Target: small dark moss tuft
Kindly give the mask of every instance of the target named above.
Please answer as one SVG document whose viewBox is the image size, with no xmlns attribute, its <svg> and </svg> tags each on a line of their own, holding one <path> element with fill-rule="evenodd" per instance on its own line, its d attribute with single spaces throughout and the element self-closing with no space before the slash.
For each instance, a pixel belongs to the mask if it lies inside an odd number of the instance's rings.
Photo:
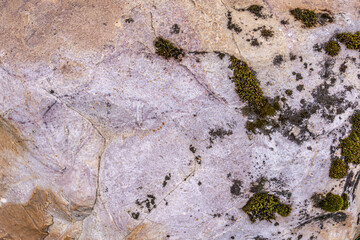
<svg viewBox="0 0 360 240">
<path fill-rule="evenodd" d="M 290 96 L 294 93 L 293 92 L 291 89 L 287 89 L 286 91 L 285 89 L 285 94 L 289 96 Z"/>
<path fill-rule="evenodd" d="M 330 212 L 336 212 L 342 209 L 343 205 L 343 200 L 341 196 L 330 193 L 329 192 L 326 196 L 326 198 L 320 203 L 320 207 L 324 210 Z"/>
<path fill-rule="evenodd" d="M 313 11 L 306 9 L 295 8 L 295 9 L 290 10 L 290 12 L 294 17 L 297 20 L 301 21 L 305 27 L 309 28 L 315 26 L 317 22 L 316 13 Z"/>
<path fill-rule="evenodd" d="M 262 18 L 264 17 L 262 13 L 263 6 L 257 5 L 252 5 L 248 7 L 247 10 L 248 11 L 252 13 L 253 14 L 258 17 L 262 17 Z"/>
<path fill-rule="evenodd" d="M 275 213 L 279 213 L 282 216 L 288 216 L 291 211 L 291 207 L 287 205 L 281 203 L 278 197 L 271 195 L 267 193 L 258 193 L 253 195 L 242 209 L 246 213 L 247 213 L 251 221 L 254 222 L 257 220 L 265 220 L 270 222 L 275 219 Z"/>
<path fill-rule="evenodd" d="M 355 33 L 353 33 L 355 34 L 346 32 L 337 34 L 336 37 L 341 43 L 345 44 L 345 46 L 349 49 L 351 49 L 360 50 L 360 31 L 359 31 Z"/>
<path fill-rule="evenodd" d="M 348 195 L 345 193 L 344 192 L 341 196 L 341 197 L 343 200 L 343 208 L 342 206 L 341 210 L 346 210 L 349 206 Z"/>
<path fill-rule="evenodd" d="M 325 46 L 325 52 L 329 55 L 333 57 L 339 54 L 339 53 L 341 49 L 341 48 L 338 42 L 332 40 L 328 42 L 327 42 Z"/>
<path fill-rule="evenodd" d="M 175 47 L 171 42 L 163 38 L 160 37 L 156 39 L 154 44 L 156 49 L 156 54 L 157 54 L 165 58 L 166 59 L 174 58 L 177 60 L 181 61 L 182 58 L 185 54 L 183 50 L 183 49 Z"/>
<path fill-rule="evenodd" d="M 346 176 L 347 174 L 348 168 L 347 164 L 343 162 L 343 161 L 339 159 L 335 159 L 332 163 L 330 169 L 329 176 L 332 178 L 336 179 L 340 179 Z"/>
<path fill-rule="evenodd" d="M 274 36 L 274 32 L 272 30 L 264 28 L 264 29 L 261 30 L 261 36 L 267 39 L 272 37 Z"/>
</svg>

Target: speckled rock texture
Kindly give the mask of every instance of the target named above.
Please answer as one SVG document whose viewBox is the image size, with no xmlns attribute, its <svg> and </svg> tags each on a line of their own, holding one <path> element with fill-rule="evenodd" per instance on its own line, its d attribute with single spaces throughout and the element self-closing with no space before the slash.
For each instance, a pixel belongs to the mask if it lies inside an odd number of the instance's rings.
<svg viewBox="0 0 360 240">
<path fill-rule="evenodd" d="M 114 0 L 1 0 L 0 8 L 0 239 L 61 239 L 102 240 L 199 239 L 342 240 L 355 239 L 360 233 L 358 214 L 360 206 L 360 167 L 350 163 L 348 175 L 341 179 L 329 179 L 330 162 L 341 155 L 339 144 L 351 131 L 351 116 L 359 110 L 360 76 L 359 50 L 347 50 L 343 44 L 337 57 L 326 56 L 323 46 L 338 33 L 360 31 L 360 2 L 356 0 L 307 1 L 249 0 L 158 0 L 146 1 Z M 250 132 L 244 126 L 252 119 L 241 111 L 246 105 L 235 92 L 230 55 L 248 63 L 266 97 L 279 99 L 281 109 L 271 119 L 276 123 L 260 131 Z M 284 203 L 293 206 L 289 217 L 277 216 L 275 221 L 252 222 L 242 208 L 254 193 L 264 191 L 276 196 Z M 319 208 L 315 197 L 329 192 L 349 195 L 349 209 L 329 214 Z M 321 22 L 313 28 L 305 28 L 288 12 L 296 7 L 329 13 L 333 20 Z M 181 60 L 165 59 L 155 53 L 154 42 L 159 36 L 184 49 L 185 55 Z M 256 15 L 247 10 L 253 3 L 263 7 Z M 260 36 L 263 29 L 272 30 L 273 36 Z"/>
</svg>

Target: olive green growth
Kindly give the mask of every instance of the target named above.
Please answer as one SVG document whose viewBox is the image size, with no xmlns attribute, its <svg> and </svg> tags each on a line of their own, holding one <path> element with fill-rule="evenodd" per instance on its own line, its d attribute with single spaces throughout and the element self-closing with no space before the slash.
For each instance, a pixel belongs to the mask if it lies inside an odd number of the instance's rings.
<svg viewBox="0 0 360 240">
<path fill-rule="evenodd" d="M 278 204 L 277 208 L 277 212 L 280 216 L 285 217 L 289 216 L 291 212 L 292 209 L 290 205 L 286 205 L 286 204 L 281 203 L 279 204 Z"/>
<path fill-rule="evenodd" d="M 341 43 L 345 44 L 345 46 L 349 49 L 351 49 L 360 50 L 360 31 L 359 31 L 355 33 L 353 33 L 355 34 L 346 32 L 337 34 L 336 37 Z"/>
<path fill-rule="evenodd" d="M 352 120 L 353 125 L 353 129 L 349 136 L 341 141 L 341 152 L 345 159 L 345 162 L 350 163 L 359 164 L 360 162 L 360 139 L 359 135 L 360 131 L 360 113 L 359 113 L 355 115 L 354 116 Z"/>
<path fill-rule="evenodd" d="M 303 23 L 304 27 L 309 28 L 315 26 L 317 23 L 317 17 L 315 12 L 310 10 L 306 9 L 295 8 L 295 9 L 290 10 L 290 12 L 294 17 L 295 19 L 300 21 Z"/>
<path fill-rule="evenodd" d="M 287 89 L 285 92 L 286 95 L 291 96 L 293 93 L 294 92 L 290 89 Z"/>
<path fill-rule="evenodd" d="M 344 192 L 341 196 L 341 197 L 343 200 L 343 208 L 342 206 L 341 210 L 346 210 L 349 206 L 348 195 L 345 193 Z"/>
<path fill-rule="evenodd" d="M 326 198 L 320 203 L 320 207 L 324 210 L 330 212 L 336 212 L 342 209 L 343 205 L 343 200 L 341 196 L 330 193 L 329 192 L 326 196 Z"/>
<path fill-rule="evenodd" d="M 348 167 L 346 163 L 339 159 L 335 159 L 332 163 L 330 169 L 329 176 L 332 178 L 336 179 L 340 179 L 346 176 L 348 171 Z"/>
<path fill-rule="evenodd" d="M 241 101 L 250 103 L 256 105 L 261 105 L 263 98 L 263 92 L 256 81 L 254 74 L 246 63 L 240 60 L 233 56 L 229 59 L 231 60 L 231 67 L 234 71 L 232 79 L 234 80 L 237 94 L 240 96 Z"/>
<path fill-rule="evenodd" d="M 249 217 L 252 222 L 265 220 L 270 222 L 275 219 L 275 212 L 282 216 L 288 216 L 291 211 L 291 206 L 281 203 L 278 197 L 267 193 L 258 193 L 253 195 L 242 209 L 246 213 L 247 213 Z"/>
<path fill-rule="evenodd" d="M 325 52 L 329 55 L 333 57 L 338 55 L 341 49 L 340 44 L 338 42 L 331 40 L 332 41 L 328 41 L 325 46 Z"/>
<path fill-rule="evenodd" d="M 263 8 L 263 6 L 257 5 L 252 5 L 248 7 L 247 10 L 248 11 L 252 13 L 256 16 L 259 17 L 263 17 L 262 13 L 261 12 Z"/>
<path fill-rule="evenodd" d="M 174 58 L 175 59 L 181 61 L 182 57 L 185 55 L 183 49 L 175 47 L 171 42 L 163 38 L 160 37 L 156 39 L 154 44 L 156 49 L 156 54 L 157 54 L 165 58 L 166 59 Z"/>
<path fill-rule="evenodd" d="M 272 30 L 264 28 L 264 29 L 261 30 L 261 36 L 267 39 L 272 37 L 274 36 L 274 32 Z"/>
</svg>

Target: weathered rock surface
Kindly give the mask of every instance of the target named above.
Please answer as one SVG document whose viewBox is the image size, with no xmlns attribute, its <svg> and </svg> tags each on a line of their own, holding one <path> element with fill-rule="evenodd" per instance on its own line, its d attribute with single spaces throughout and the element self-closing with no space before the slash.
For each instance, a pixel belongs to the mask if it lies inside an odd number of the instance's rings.
<svg viewBox="0 0 360 240">
<path fill-rule="evenodd" d="M 246 239 L 355 239 L 359 233 L 358 220 L 360 167 L 351 164 L 348 176 L 340 180 L 329 179 L 330 160 L 340 156 L 339 142 L 351 131 L 350 118 L 359 107 L 360 75 L 359 51 L 344 49 L 335 57 L 327 56 L 320 46 L 339 32 L 360 30 L 360 2 L 355 0 L 305 1 L 240 1 L 230 0 L 208 1 L 186 0 L 169 1 L 85 0 L 64 1 L 52 0 L 0 0 L 0 114 L 0 239 Z M 229 58 L 231 54 L 247 62 L 255 73 L 264 94 L 269 97 L 286 97 L 281 103 L 282 110 L 273 118 L 280 120 L 279 128 L 269 129 L 270 135 L 248 133 L 245 127 L 248 118 L 240 110 L 245 106 L 235 92 Z M 280 197 L 281 201 L 292 206 L 293 212 L 286 218 L 278 216 L 275 222 L 252 222 L 241 209 L 252 195 L 256 186 Z M 297 7 L 331 11 L 336 21 L 308 29 L 304 27 L 289 14 L 289 10 Z M 328 214 L 315 206 L 312 196 L 317 193 L 323 194 L 331 191 L 337 194 L 347 192 L 351 204 L 347 210 Z M 185 50 L 183 61 L 167 60 L 155 54 L 154 41 L 159 35 Z M 260 17 L 245 10 L 254 3 L 263 6 Z M 275 32 L 273 37 L 265 38 L 259 33 L 264 27 Z M 294 91 L 290 97 L 284 93 L 287 89 Z"/>
</svg>

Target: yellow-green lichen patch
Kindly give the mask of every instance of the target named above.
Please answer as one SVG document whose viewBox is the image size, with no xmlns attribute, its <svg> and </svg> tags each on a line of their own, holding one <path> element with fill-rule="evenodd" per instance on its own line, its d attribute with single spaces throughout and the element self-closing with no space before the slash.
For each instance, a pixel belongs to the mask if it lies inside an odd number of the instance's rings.
<svg viewBox="0 0 360 240">
<path fill-rule="evenodd" d="M 335 159 L 332 163 L 330 169 L 329 176 L 332 178 L 336 179 L 340 179 L 346 176 L 347 174 L 348 168 L 347 164 L 343 162 L 343 161 L 339 159 Z"/>
<path fill-rule="evenodd" d="M 175 59 L 181 61 L 182 57 L 185 55 L 183 49 L 175 47 L 171 42 L 161 37 L 160 37 L 155 40 L 154 45 L 156 49 L 156 54 L 157 54 L 165 58 L 166 59 L 174 58 Z"/>
<path fill-rule="evenodd" d="M 275 219 L 275 212 L 284 217 L 289 215 L 291 211 L 291 206 L 281 203 L 278 197 L 267 193 L 258 193 L 253 195 L 242 209 L 246 213 L 247 213 L 249 217 L 252 222 L 265 220 L 270 222 Z"/>
<path fill-rule="evenodd" d="M 360 50 L 360 31 L 359 31 L 355 33 L 353 33 L 355 34 L 346 32 L 337 34 L 336 37 L 341 43 L 345 44 L 345 46 L 349 49 L 351 49 Z"/>
<path fill-rule="evenodd" d="M 295 8 L 295 9 L 290 10 L 290 12 L 294 17 L 297 20 L 301 21 L 305 27 L 309 28 L 314 26 L 317 24 L 317 20 L 316 13 L 313 11 L 306 9 Z"/>
<path fill-rule="evenodd" d="M 340 146 L 341 146 L 341 152 L 344 157 L 346 162 L 349 163 L 359 164 L 360 162 L 360 139 L 359 135 L 360 123 L 360 113 L 357 114 L 353 116 L 353 129 L 349 136 L 347 138 L 343 139 Z"/>
<path fill-rule="evenodd" d="M 341 48 L 338 42 L 331 40 L 332 41 L 328 41 L 325 46 L 325 52 L 329 55 L 333 57 L 339 54 L 339 53 L 341 49 Z"/>
<path fill-rule="evenodd" d="M 230 59 L 231 63 L 231 67 L 234 72 L 232 79 L 234 80 L 237 94 L 240 96 L 241 101 L 250 103 L 256 105 L 261 105 L 263 98 L 263 92 L 259 86 L 252 71 L 246 63 L 240 60 L 233 56 L 232 55 Z"/>
<path fill-rule="evenodd" d="M 323 210 L 330 212 L 336 212 L 342 209 L 343 205 L 343 200 L 341 196 L 330 193 L 328 193 L 325 199 L 321 201 L 320 206 Z"/>
</svg>

